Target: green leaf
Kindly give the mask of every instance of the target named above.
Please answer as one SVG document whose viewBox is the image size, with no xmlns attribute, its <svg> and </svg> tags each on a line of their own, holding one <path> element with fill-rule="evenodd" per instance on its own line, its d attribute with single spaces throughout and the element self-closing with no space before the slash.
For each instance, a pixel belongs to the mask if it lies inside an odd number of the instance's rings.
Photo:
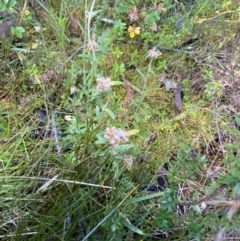
<svg viewBox="0 0 240 241">
<path fill-rule="evenodd" d="M 235 120 L 237 125 L 240 127 L 240 117 L 236 116 L 235 115 Z"/>
<path fill-rule="evenodd" d="M 239 194 L 240 192 L 240 183 L 237 183 L 235 187 L 234 186 L 234 190 L 233 190 L 235 194 Z"/>
<path fill-rule="evenodd" d="M 144 235 L 144 232 L 130 223 L 129 221 L 125 220 L 124 223 L 124 225 L 130 229 L 134 232 L 139 234 L 140 235 Z"/>
<path fill-rule="evenodd" d="M 100 113 L 100 109 L 99 106 L 96 106 L 96 115 L 97 121 L 100 121 L 101 117 Z"/>
<path fill-rule="evenodd" d="M 155 193 L 151 194 L 136 198 L 132 198 L 128 200 L 123 204 L 126 205 L 127 205 L 143 201 L 158 197 L 162 197 L 164 196 L 164 192 L 157 192 L 159 193 Z"/>
<path fill-rule="evenodd" d="M 131 149 L 135 147 L 135 145 L 133 144 L 124 144 L 120 145 L 114 148 L 114 152 L 115 151 L 118 153 L 126 152 L 126 151 Z"/>
<path fill-rule="evenodd" d="M 129 131 L 128 132 L 129 137 L 130 136 L 138 134 L 140 131 L 139 129 L 134 129 Z"/>
<path fill-rule="evenodd" d="M 124 84 L 120 81 L 113 81 L 111 82 L 112 86 L 118 85 L 122 85 Z"/>
<path fill-rule="evenodd" d="M 92 11 L 90 16 L 91 18 L 95 17 L 98 13 L 102 12 L 102 10 L 95 10 L 97 11 Z M 88 13 L 89 15 L 89 12 Z"/>
<path fill-rule="evenodd" d="M 142 71 L 138 69 L 136 69 L 138 73 L 145 82 L 146 77 Z"/>
<path fill-rule="evenodd" d="M 23 33 L 25 33 L 25 29 L 21 26 L 17 26 L 15 27 L 11 27 L 11 32 L 12 34 L 17 36 L 18 38 L 22 38 L 23 37 Z"/>
<path fill-rule="evenodd" d="M 106 108 L 104 108 L 103 111 L 104 111 L 113 119 L 115 119 L 115 115 L 114 114 L 110 109 Z"/>
<path fill-rule="evenodd" d="M 194 205 L 193 208 L 198 214 L 201 214 L 202 213 L 201 209 L 199 205 Z"/>
</svg>

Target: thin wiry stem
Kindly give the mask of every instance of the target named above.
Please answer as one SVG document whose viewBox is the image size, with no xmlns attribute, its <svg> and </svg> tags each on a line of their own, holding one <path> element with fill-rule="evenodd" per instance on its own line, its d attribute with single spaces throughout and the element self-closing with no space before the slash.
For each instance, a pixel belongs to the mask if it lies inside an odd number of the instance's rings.
<svg viewBox="0 0 240 241">
<path fill-rule="evenodd" d="M 90 27 L 91 23 L 92 15 L 96 0 L 93 0 L 91 6 L 90 11 L 88 13 L 88 18 L 87 29 L 88 41 L 90 46 L 92 50 L 93 56 L 94 62 L 96 57 L 95 55 L 95 51 L 93 46 L 92 43 L 90 35 Z"/>
<path fill-rule="evenodd" d="M 94 187 L 98 187 L 111 189 L 115 189 L 117 188 L 113 187 L 102 185 L 95 184 L 82 182 L 69 180 L 59 179 L 55 179 L 54 182 L 72 183 L 74 184 L 90 186 Z M 13 179 L 28 179 L 33 180 L 48 181 L 52 179 L 50 178 L 46 178 L 32 177 L 16 176 L 0 176 L 0 179 L 8 179 L 6 178 Z"/>
<path fill-rule="evenodd" d="M 102 221 L 97 224 L 85 237 L 82 241 L 88 240 L 86 239 L 91 236 L 102 223 L 103 223 L 116 211 L 124 202 L 136 189 L 138 186 L 136 187 L 130 191 L 122 201 L 109 213 L 106 217 L 102 219 Z"/>
<path fill-rule="evenodd" d="M 37 232 L 27 232 L 29 233 L 15 234 L 10 234 L 4 235 L 0 235 L 0 238 L 12 237 L 21 236 L 33 235 L 39 233 Z"/>
</svg>

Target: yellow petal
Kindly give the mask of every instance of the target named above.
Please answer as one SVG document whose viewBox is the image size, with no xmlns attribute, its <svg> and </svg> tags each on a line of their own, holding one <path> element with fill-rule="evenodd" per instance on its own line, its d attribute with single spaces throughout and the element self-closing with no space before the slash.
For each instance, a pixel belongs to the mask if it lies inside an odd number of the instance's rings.
<svg viewBox="0 0 240 241">
<path fill-rule="evenodd" d="M 130 32 L 130 38 L 134 38 L 135 34 L 134 32 Z"/>
<path fill-rule="evenodd" d="M 137 35 L 141 34 L 140 33 L 140 27 L 136 27 L 138 28 L 135 28 L 134 33 Z"/>
<path fill-rule="evenodd" d="M 33 43 L 31 47 L 33 49 L 37 49 L 38 45 L 38 43 Z"/>
<path fill-rule="evenodd" d="M 128 31 L 129 33 L 134 32 L 134 28 L 131 26 L 129 26 Z"/>
</svg>

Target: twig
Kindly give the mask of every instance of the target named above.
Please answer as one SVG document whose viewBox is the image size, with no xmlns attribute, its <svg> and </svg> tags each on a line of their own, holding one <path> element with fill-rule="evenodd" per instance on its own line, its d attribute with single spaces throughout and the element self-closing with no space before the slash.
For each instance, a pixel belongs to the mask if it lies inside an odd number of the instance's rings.
<svg viewBox="0 0 240 241">
<path fill-rule="evenodd" d="M 80 50 L 84 48 L 84 46 L 81 46 L 75 50 L 69 57 L 65 62 L 64 64 L 66 64 L 76 56 Z"/>
<path fill-rule="evenodd" d="M 96 57 L 95 54 L 95 50 L 92 44 L 91 38 L 90 35 L 90 27 L 91 23 L 92 15 L 96 0 L 93 0 L 91 6 L 90 11 L 88 13 L 88 17 L 87 28 L 88 32 L 87 30 L 88 40 L 89 44 L 92 50 L 93 56 L 94 62 Z"/>
<path fill-rule="evenodd" d="M 188 202 L 181 202 L 177 204 L 180 205 L 184 205 L 188 206 L 193 205 L 202 204 L 204 206 L 210 205 L 213 206 L 222 206 L 239 207 L 240 205 L 240 200 L 233 200 L 229 201 L 225 200 L 201 200 L 203 201 L 190 202 L 192 201 Z"/>
<path fill-rule="evenodd" d="M 210 202 L 213 201 L 214 203 L 214 198 L 215 200 L 217 196 L 223 193 L 226 187 L 224 186 L 226 185 L 222 185 L 219 187 L 212 193 L 208 196 L 197 201 L 190 201 L 184 202 L 180 202 L 179 205 L 196 205 L 202 203 Z M 220 201 L 218 200 L 217 200 L 218 202 Z M 211 205 L 213 204 L 208 204 Z M 222 202 L 224 202 L 223 200 Z"/>
<path fill-rule="evenodd" d="M 237 195 L 236 199 L 238 199 L 230 202 L 233 202 L 233 205 L 229 205 L 231 206 L 227 213 L 227 217 L 230 221 L 231 220 L 234 214 L 237 213 L 238 210 L 240 206 L 240 199 L 239 201 L 240 195 Z M 224 240 L 225 233 L 226 229 L 224 226 L 222 229 L 218 231 L 217 235 L 215 237 L 214 241 L 220 241 Z"/>
<path fill-rule="evenodd" d="M 240 200 L 233 200 L 229 201 L 223 200 L 211 200 L 202 202 L 203 203 L 206 205 L 217 206 L 230 206 L 231 208 L 235 208 L 240 206 Z"/>
<path fill-rule="evenodd" d="M 19 24 L 20 24 L 22 20 L 25 13 L 25 11 L 27 6 L 28 0 L 25 0 L 22 11 L 21 10 L 21 15 L 19 20 Z"/>
<path fill-rule="evenodd" d="M 124 77 L 122 77 L 122 78 L 127 86 L 131 87 L 131 88 L 141 94 L 142 94 L 142 91 L 138 89 L 135 85 L 131 84 L 130 81 L 129 81 Z"/>
<path fill-rule="evenodd" d="M 227 213 L 227 217 L 230 221 L 231 220 L 233 216 L 238 210 L 240 206 L 240 195 L 237 195 L 235 199 L 235 200 L 211 200 L 209 199 L 215 197 L 223 190 L 224 186 L 222 186 L 215 190 L 215 192 L 210 196 L 212 197 L 207 197 L 198 201 L 192 202 L 181 202 L 177 205 L 196 205 L 201 203 L 203 209 L 207 207 L 208 206 L 228 206 L 229 208 L 228 212 Z M 219 230 L 214 239 L 214 241 L 220 241 L 224 240 L 225 233 L 226 231 L 226 227 L 224 227 Z"/>
</svg>

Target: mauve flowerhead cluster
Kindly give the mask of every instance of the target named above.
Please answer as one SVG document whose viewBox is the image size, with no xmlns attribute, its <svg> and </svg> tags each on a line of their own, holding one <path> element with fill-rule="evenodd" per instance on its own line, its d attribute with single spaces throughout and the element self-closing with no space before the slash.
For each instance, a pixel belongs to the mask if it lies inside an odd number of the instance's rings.
<svg viewBox="0 0 240 241">
<path fill-rule="evenodd" d="M 148 53 L 147 57 L 152 58 L 150 59 L 155 59 L 159 57 L 159 56 L 163 54 L 155 47 L 154 47 L 148 51 Z"/>
<path fill-rule="evenodd" d="M 126 167 L 131 168 L 133 164 L 133 156 L 125 156 L 123 160 L 125 166 L 128 166 Z"/>
<path fill-rule="evenodd" d="M 90 41 L 87 46 L 87 50 L 89 51 L 94 50 L 94 51 L 98 50 L 98 46 L 99 47 L 97 42 L 93 39 L 91 40 Z"/>
<path fill-rule="evenodd" d="M 109 128 L 106 128 L 106 131 L 104 136 L 112 146 L 116 147 L 117 146 L 121 143 L 124 143 L 129 141 L 128 137 L 128 133 L 123 130 L 119 128 L 113 127 Z"/>
<path fill-rule="evenodd" d="M 111 90 L 111 84 L 112 86 L 111 79 L 108 77 L 100 77 L 98 78 L 97 79 L 97 91 L 104 91 Z"/>
<path fill-rule="evenodd" d="M 129 17 L 130 21 L 138 21 L 140 18 L 140 12 L 135 5 L 134 8 L 130 10 L 128 14 L 128 19 Z"/>
</svg>

